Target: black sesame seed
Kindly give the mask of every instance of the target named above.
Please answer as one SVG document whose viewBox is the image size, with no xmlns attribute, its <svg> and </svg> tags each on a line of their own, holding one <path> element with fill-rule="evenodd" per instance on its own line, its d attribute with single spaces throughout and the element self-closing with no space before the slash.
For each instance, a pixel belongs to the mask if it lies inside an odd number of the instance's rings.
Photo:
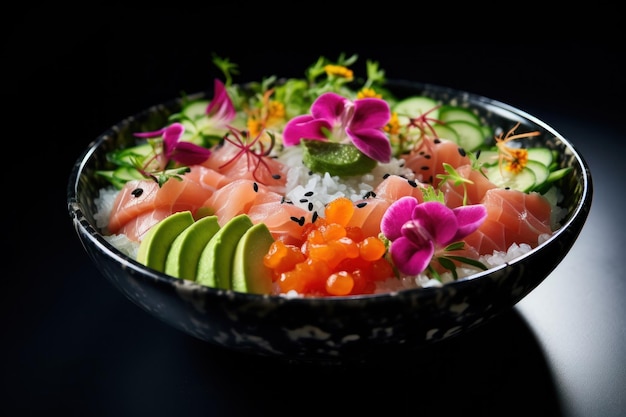
<svg viewBox="0 0 626 417">
<path fill-rule="evenodd" d="M 314 192 L 313 191 L 309 191 L 304 194 L 304 195 L 308 197 L 313 196 L 314 194 Z"/>
<path fill-rule="evenodd" d="M 362 208 L 366 206 L 367 204 L 367 202 L 363 202 L 356 204 L 357 209 L 358 208 Z"/>
<path fill-rule="evenodd" d="M 141 188 L 135 188 L 131 193 L 134 197 L 138 197 L 142 195 L 144 190 Z"/>
<path fill-rule="evenodd" d="M 308 199 L 304 198 L 299 200 L 300 203 L 304 203 L 308 202 Z"/>
<path fill-rule="evenodd" d="M 387 173 L 386 172 L 383 176 L 383 180 L 384 179 L 388 178 L 391 174 Z"/>
<path fill-rule="evenodd" d="M 427 166 L 422 166 L 420 169 L 423 171 L 429 170 L 431 168 Z"/>
<path fill-rule="evenodd" d="M 464 157 L 466 156 L 466 150 L 465 152 L 464 148 L 459 147 L 458 150 L 459 154 Z"/>
<path fill-rule="evenodd" d="M 308 205 L 308 210 L 311 211 L 313 210 L 314 206 L 312 202 L 309 202 Z"/>
<path fill-rule="evenodd" d="M 435 144 L 437 144 L 441 143 L 441 140 L 438 138 L 437 137 L 434 141 Z"/>
<path fill-rule="evenodd" d="M 258 192 L 259 188 L 258 184 L 255 181 L 253 184 L 254 192 Z"/>
<path fill-rule="evenodd" d="M 281 175 L 279 174 L 274 174 L 273 173 L 272 178 L 277 180 L 281 178 Z"/>
<path fill-rule="evenodd" d="M 427 159 L 431 159 L 432 156 L 429 154 L 427 154 L 423 156 L 425 157 L 423 158 Z"/>
<path fill-rule="evenodd" d="M 408 184 L 412 186 L 414 188 L 416 188 L 418 184 L 417 183 L 416 181 L 412 180 L 408 180 Z"/>
<path fill-rule="evenodd" d="M 315 212 L 313 212 L 312 219 L 312 223 L 314 223 L 318 218 L 318 214 L 315 210 Z"/>
</svg>

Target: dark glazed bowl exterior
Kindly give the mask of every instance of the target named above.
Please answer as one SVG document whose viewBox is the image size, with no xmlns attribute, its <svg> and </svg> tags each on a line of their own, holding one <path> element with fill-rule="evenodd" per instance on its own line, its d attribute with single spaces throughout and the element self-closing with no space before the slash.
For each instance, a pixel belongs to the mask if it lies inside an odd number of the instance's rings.
<svg viewBox="0 0 626 417">
<path fill-rule="evenodd" d="M 95 175 L 95 171 L 109 167 L 105 153 L 133 143 L 133 132 L 158 129 L 167 124 L 167 117 L 180 109 L 181 101 L 177 100 L 150 108 L 117 124 L 97 138 L 78 159 L 71 173 L 68 188 L 68 209 L 79 238 L 89 256 L 108 280 L 129 299 L 144 310 L 176 328 L 202 340 L 230 349 L 252 354 L 278 357 L 290 360 L 329 361 L 355 360 L 402 350 L 413 350 L 467 332 L 513 306 L 545 279 L 570 251 L 586 221 L 592 203 L 592 183 L 588 165 L 571 144 L 547 124 L 511 106 L 483 97 L 438 86 L 396 80 L 388 88 L 399 97 L 421 94 L 478 109 L 481 117 L 495 127 L 507 131 L 520 121 L 520 130 L 538 130 L 542 133 L 529 146 L 546 146 L 559 151 L 561 167 L 571 166 L 575 171 L 560 184 L 565 198 L 562 204 L 568 211 L 560 229 L 547 241 L 525 255 L 507 264 L 438 288 L 411 289 L 387 294 L 330 298 L 309 298 L 295 299 L 239 293 L 206 287 L 168 276 L 147 268 L 121 253 L 104 239 L 94 222 L 95 200 L 105 183 Z M 210 97 L 210 92 L 198 93 L 195 97 Z"/>
</svg>

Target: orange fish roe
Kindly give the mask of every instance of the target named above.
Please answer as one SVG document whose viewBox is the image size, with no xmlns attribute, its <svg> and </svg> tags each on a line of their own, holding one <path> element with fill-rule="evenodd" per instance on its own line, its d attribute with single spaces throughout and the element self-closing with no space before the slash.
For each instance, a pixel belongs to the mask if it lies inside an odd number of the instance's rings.
<svg viewBox="0 0 626 417">
<path fill-rule="evenodd" d="M 341 197 L 331 202 L 325 208 L 326 218 L 318 218 L 316 222 L 307 225 L 305 229 L 305 240 L 301 247 L 286 244 L 278 240 L 273 242 L 268 252 L 264 257 L 264 264 L 273 271 L 273 278 L 278 287 L 280 293 L 295 291 L 301 295 L 322 296 L 340 296 L 373 293 L 376 287 L 375 282 L 394 276 L 394 271 L 389 261 L 385 258 L 386 248 L 383 242 L 375 236 L 365 236 L 360 227 L 346 227 L 355 210 L 354 204 L 350 199 Z"/>
</svg>

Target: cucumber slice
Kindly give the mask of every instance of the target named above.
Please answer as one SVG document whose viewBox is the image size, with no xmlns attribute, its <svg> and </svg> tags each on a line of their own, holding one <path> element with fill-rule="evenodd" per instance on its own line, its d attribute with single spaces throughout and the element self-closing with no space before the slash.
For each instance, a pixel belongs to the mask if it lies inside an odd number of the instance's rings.
<svg viewBox="0 0 626 417">
<path fill-rule="evenodd" d="M 181 113 L 190 120 L 195 121 L 205 116 L 206 116 L 206 110 L 211 101 L 208 100 L 197 100 L 199 101 L 194 101 L 188 104 L 183 108 Z"/>
<path fill-rule="evenodd" d="M 483 164 L 483 166 L 490 166 L 498 164 L 499 160 L 499 152 L 495 149 L 481 149 L 479 155 L 477 159 L 478 162 Z"/>
<path fill-rule="evenodd" d="M 432 126 L 436 134 L 437 138 L 450 140 L 459 143 L 460 139 L 459 136 L 455 130 L 443 124 L 435 124 Z"/>
<path fill-rule="evenodd" d="M 535 188 L 541 186 L 545 182 L 546 182 L 550 174 L 548 167 L 542 163 L 535 160 L 529 159 L 526 164 L 526 168 L 531 169 L 535 175 Z"/>
<path fill-rule="evenodd" d="M 534 173 L 531 169 L 527 168 L 522 169 L 522 171 L 516 174 L 504 169 L 500 170 L 499 164 L 485 168 L 485 173 L 488 179 L 498 187 L 514 189 L 524 192 L 530 192 L 535 186 L 536 182 L 536 178 Z"/>
<path fill-rule="evenodd" d="M 479 117 L 469 109 L 461 107 L 449 105 L 445 105 L 440 108 L 439 120 L 444 123 L 455 121 L 465 121 L 477 125 L 481 125 Z"/>
<path fill-rule="evenodd" d="M 151 144 L 147 143 L 142 144 L 112 152 L 107 155 L 107 159 L 117 165 L 124 166 L 134 166 L 134 161 L 137 159 L 143 159 L 148 156 L 154 155 L 154 150 Z"/>
<path fill-rule="evenodd" d="M 540 147 L 538 148 L 527 148 L 528 154 L 528 159 L 539 162 L 548 168 L 552 164 L 553 160 L 553 154 L 551 150 L 547 148 Z"/>
<path fill-rule="evenodd" d="M 550 183 L 558 180 L 564 177 L 572 171 L 574 169 L 571 167 L 567 167 L 556 170 L 550 172 L 547 179 L 546 178 L 546 182 Z"/>
<path fill-rule="evenodd" d="M 458 145 L 467 151 L 473 151 L 484 145 L 485 139 L 483 132 L 480 126 L 466 121 L 454 121 L 447 123 L 447 126 L 457 132 L 459 138 Z"/>
<path fill-rule="evenodd" d="M 410 118 L 415 118 L 420 116 L 427 112 L 429 118 L 438 119 L 440 111 L 439 104 L 438 102 L 431 98 L 423 96 L 414 96 L 402 100 L 398 102 L 393 106 L 392 111 L 396 113 L 401 124 L 404 125 L 408 123 Z"/>
</svg>

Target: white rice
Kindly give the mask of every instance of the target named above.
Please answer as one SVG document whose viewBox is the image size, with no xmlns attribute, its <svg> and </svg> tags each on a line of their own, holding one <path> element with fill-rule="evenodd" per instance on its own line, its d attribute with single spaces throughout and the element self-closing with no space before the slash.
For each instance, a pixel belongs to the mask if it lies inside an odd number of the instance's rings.
<svg viewBox="0 0 626 417">
<path fill-rule="evenodd" d="M 403 160 L 394 158 L 388 163 L 384 164 L 380 163 L 370 172 L 364 175 L 342 178 L 325 173 L 324 175 L 313 173 L 302 163 L 302 147 L 294 146 L 285 149 L 277 159 L 290 168 L 287 174 L 285 197 L 294 204 L 306 210 L 315 211 L 323 218 L 325 205 L 339 197 L 345 197 L 350 199 L 354 202 L 364 198 L 380 184 L 386 174 L 402 175 L 409 180 L 415 179 L 413 172 L 409 169 L 404 167 Z M 313 210 L 309 210 L 308 203 L 313 203 Z"/>
</svg>

